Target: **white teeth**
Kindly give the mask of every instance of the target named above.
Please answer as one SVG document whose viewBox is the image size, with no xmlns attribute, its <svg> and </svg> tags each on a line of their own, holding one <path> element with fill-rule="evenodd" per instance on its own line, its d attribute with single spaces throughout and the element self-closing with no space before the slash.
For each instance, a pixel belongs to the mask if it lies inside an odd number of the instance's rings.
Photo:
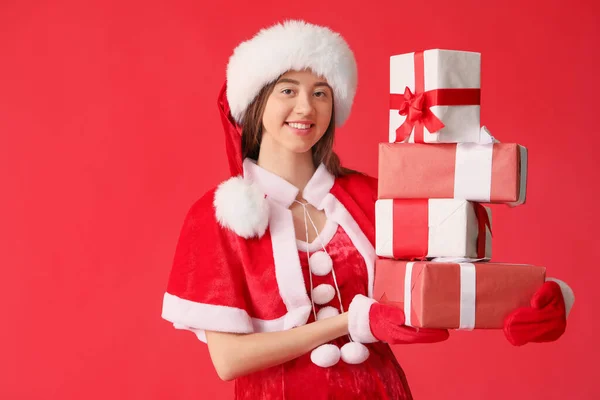
<svg viewBox="0 0 600 400">
<path fill-rule="evenodd" d="M 288 123 L 288 125 L 294 128 L 299 129 L 309 129 L 311 125 L 309 124 L 292 123 Z"/>
</svg>

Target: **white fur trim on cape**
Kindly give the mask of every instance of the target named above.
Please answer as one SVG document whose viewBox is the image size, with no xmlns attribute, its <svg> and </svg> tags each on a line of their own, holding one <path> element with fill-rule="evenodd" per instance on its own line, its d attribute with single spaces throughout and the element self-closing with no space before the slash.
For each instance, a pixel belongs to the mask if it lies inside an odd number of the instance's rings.
<svg viewBox="0 0 600 400">
<path fill-rule="evenodd" d="M 233 231 L 240 236 L 247 239 L 257 236 L 260 237 L 264 234 L 267 228 L 269 219 L 269 205 L 264 193 L 260 190 L 258 186 L 240 176 L 236 176 L 229 179 L 220 184 L 215 192 L 214 203 L 216 217 L 220 225 Z"/>
<path fill-rule="evenodd" d="M 204 329 L 209 329 L 217 331 L 241 333 L 250 333 L 254 331 L 252 320 L 245 310 L 233 307 L 221 306 L 199 303 L 181 298 L 168 293 L 164 293 L 163 301 L 162 318 L 171 322 L 186 326 Z"/>
<path fill-rule="evenodd" d="M 246 310 L 233 307 L 195 302 L 176 296 L 166 292 L 163 297 L 162 318 L 172 323 L 174 328 L 194 332 L 199 340 L 206 343 L 205 330 L 237 333 L 270 332 L 281 331 L 305 324 L 312 309 L 310 305 L 304 308 L 300 307 L 276 319 L 262 319 L 250 317 Z M 289 325 L 290 320 L 295 321 L 298 325 Z"/>
<path fill-rule="evenodd" d="M 312 304 L 307 292 L 295 240 L 294 224 L 291 210 L 274 201 L 270 205 L 270 211 L 269 222 L 275 272 L 280 295 L 288 311 L 283 328 L 288 329 L 306 324 L 312 310 Z"/>
<path fill-rule="evenodd" d="M 366 264 L 368 279 L 368 297 L 373 297 L 374 277 L 374 268 L 376 255 L 375 250 L 371 243 L 359 226 L 350 213 L 338 199 L 333 194 L 328 193 L 317 208 L 325 210 L 327 216 L 339 224 L 344 230 L 352 242 L 363 258 Z"/>
<path fill-rule="evenodd" d="M 289 20 L 261 30 L 251 39 L 241 43 L 234 50 L 227 67 L 227 98 L 233 118 L 241 125 L 245 110 L 264 86 L 290 70 L 301 70 L 310 69 L 316 74 L 325 78 L 333 90 L 336 125 L 341 126 L 348 118 L 356 91 L 357 81 L 357 69 L 354 56 L 346 41 L 337 33 L 328 28 L 297 20 Z"/>
</svg>

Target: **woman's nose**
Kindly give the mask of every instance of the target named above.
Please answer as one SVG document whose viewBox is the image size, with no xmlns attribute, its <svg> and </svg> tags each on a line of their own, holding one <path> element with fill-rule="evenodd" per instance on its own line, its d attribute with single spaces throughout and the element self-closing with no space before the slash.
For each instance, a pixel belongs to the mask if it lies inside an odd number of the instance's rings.
<svg viewBox="0 0 600 400">
<path fill-rule="evenodd" d="M 304 115 L 310 115 L 313 111 L 312 96 L 307 93 L 302 93 L 295 98 L 297 99 L 294 110 L 297 114 Z"/>
</svg>

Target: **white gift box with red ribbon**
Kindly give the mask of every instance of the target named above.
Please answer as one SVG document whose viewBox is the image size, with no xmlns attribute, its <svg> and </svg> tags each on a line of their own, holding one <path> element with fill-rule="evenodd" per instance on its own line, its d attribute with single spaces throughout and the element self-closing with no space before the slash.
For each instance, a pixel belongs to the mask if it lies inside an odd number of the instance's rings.
<svg viewBox="0 0 600 400">
<path fill-rule="evenodd" d="M 492 254 L 491 225 L 491 210 L 477 203 L 464 200 L 446 199 L 381 199 L 376 201 L 376 254 L 382 257 L 410 260 L 442 257 L 467 258 L 489 260 Z"/>
<path fill-rule="evenodd" d="M 419 52 L 390 56 L 390 99 L 389 142 L 443 143 L 480 142 L 480 78 L 481 60 L 480 53 L 463 51 L 433 49 Z"/>
</svg>

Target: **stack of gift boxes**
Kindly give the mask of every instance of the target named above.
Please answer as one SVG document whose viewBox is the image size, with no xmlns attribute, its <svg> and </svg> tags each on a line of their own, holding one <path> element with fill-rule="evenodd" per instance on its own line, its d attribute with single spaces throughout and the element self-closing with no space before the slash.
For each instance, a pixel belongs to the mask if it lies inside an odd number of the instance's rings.
<svg viewBox="0 0 600 400">
<path fill-rule="evenodd" d="M 376 206 L 376 252 L 379 257 L 376 263 L 374 299 L 404 308 L 407 326 L 454 329 L 501 328 L 506 316 L 516 308 L 529 305 L 530 298 L 545 281 L 545 267 L 490 262 L 492 250 L 491 211 L 481 203 L 502 203 L 516 206 L 524 203 L 526 191 L 527 151 L 522 145 L 497 142 L 480 123 L 480 53 L 442 50 L 427 50 L 390 57 L 390 122 L 389 143 L 381 143 L 379 147 L 379 182 Z"/>
</svg>

